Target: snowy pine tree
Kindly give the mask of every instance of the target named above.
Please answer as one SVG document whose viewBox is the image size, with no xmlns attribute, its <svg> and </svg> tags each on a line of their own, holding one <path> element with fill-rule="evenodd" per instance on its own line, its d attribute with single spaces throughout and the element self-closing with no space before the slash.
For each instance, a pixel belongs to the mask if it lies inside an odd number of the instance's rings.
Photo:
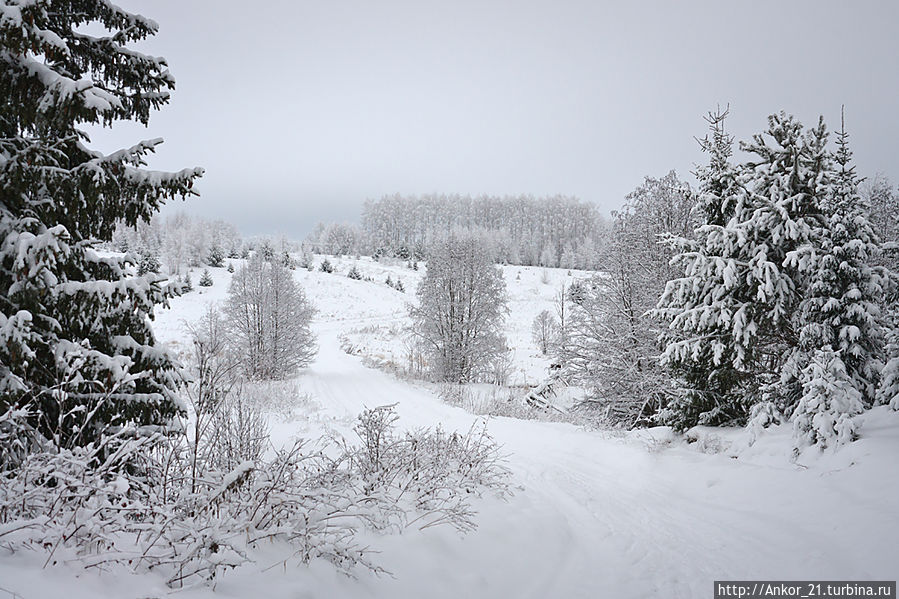
<svg viewBox="0 0 899 599">
<path fill-rule="evenodd" d="M 821 349 L 814 353 L 809 364 L 802 370 L 803 391 L 792 417 L 797 450 L 808 445 L 818 445 L 822 448 L 843 444 L 855 439 L 857 435 L 857 428 L 853 418 L 864 410 L 862 395 L 857 388 L 838 353 L 828 349 Z"/>
<path fill-rule="evenodd" d="M 791 391 L 780 384 L 780 374 L 786 361 L 793 358 L 798 345 L 799 327 L 795 317 L 805 292 L 805 279 L 814 256 L 815 235 L 827 222 L 824 209 L 831 171 L 824 120 L 808 132 L 792 117 L 782 112 L 769 117 L 769 129 L 741 147 L 756 158 L 736 168 L 729 166 L 729 138 L 716 131 L 716 119 L 712 117 L 713 137 L 707 151 L 712 155 L 709 168 L 700 172 L 700 209 L 706 222 L 697 229 L 697 242 L 673 241 L 681 250 L 675 259 L 685 276 L 670 281 L 656 311 L 670 322 L 661 361 L 681 377 L 687 388 L 685 395 L 663 412 L 663 419 L 683 429 L 698 423 L 742 422 L 750 404 L 763 400 L 773 401 L 781 412 L 791 410 L 798 398 L 795 387 Z"/>
<path fill-rule="evenodd" d="M 220 246 L 214 243 L 210 248 L 207 256 L 206 263 L 210 266 L 219 268 L 224 266 L 225 257 L 226 257 L 224 249 Z"/>
<path fill-rule="evenodd" d="M 732 165 L 733 139 L 726 131 L 725 123 L 728 112 L 719 110 L 706 116 L 711 133 L 699 142 L 703 150 L 709 157 L 709 164 L 696 169 L 698 183 L 694 213 L 701 223 L 694 232 L 695 238 L 673 237 L 667 241 L 677 252 L 672 263 L 685 274 L 668 282 L 655 314 L 670 323 L 662 337 L 664 349 L 662 361 L 683 383 L 682 392 L 672 399 L 661 414 L 661 420 L 682 429 L 698 424 L 722 424 L 742 420 L 747 412 L 742 387 L 746 377 L 737 364 L 728 320 L 733 311 L 725 305 L 730 300 L 728 290 L 733 281 L 736 262 L 728 257 L 737 253 L 738 234 L 729 224 L 735 213 L 742 190 L 736 168 Z"/>
<path fill-rule="evenodd" d="M 208 287 L 213 286 L 213 280 L 210 273 L 208 269 L 204 269 L 204 270 L 198 283 L 200 287 Z"/>
<path fill-rule="evenodd" d="M 833 381 L 845 378 L 863 407 L 872 405 L 877 392 L 885 332 L 881 308 L 891 277 L 885 268 L 870 265 L 880 251 L 880 243 L 865 215 L 845 131 L 838 136 L 836 154 L 828 150 L 824 121 L 806 132 L 795 119 L 782 113 L 769 117 L 768 137 L 758 135 L 742 148 L 758 158 L 736 167 L 730 164 L 730 139 L 722 133 L 724 115 L 711 115 L 712 139 L 703 145 L 711 158 L 709 166 L 699 170 L 700 192 L 697 208 L 705 223 L 696 230 L 696 241 L 671 240 L 680 251 L 675 260 L 685 275 L 670 282 L 656 312 L 670 321 L 661 361 L 679 377 L 686 390 L 661 414 L 664 420 L 679 427 L 742 421 L 751 411 L 770 422 L 773 413 L 800 419 L 810 405 L 843 405 L 843 400 L 810 403 L 808 390 L 818 384 L 808 378 L 826 372 Z M 797 429 L 809 431 L 807 422 Z"/>
<path fill-rule="evenodd" d="M 814 249 L 797 251 L 798 262 L 804 264 L 808 279 L 798 315 L 801 320 L 799 328 L 800 366 L 804 370 L 810 354 L 820 350 L 830 350 L 836 352 L 852 384 L 858 391 L 865 406 L 870 407 L 874 402 L 882 364 L 885 331 L 880 307 L 883 301 L 884 287 L 889 283 L 889 275 L 885 268 L 870 265 L 880 254 L 880 242 L 865 215 L 858 189 L 859 182 L 852 164 L 847 134 L 843 126 L 838 136 L 832 187 L 823 206 L 827 218 L 813 234 Z"/>
<path fill-rule="evenodd" d="M 881 374 L 881 379 L 876 398 L 877 403 L 883 405 L 888 405 L 894 410 L 899 411 L 899 323 L 894 322 L 888 334 L 887 341 L 887 354 L 889 358 Z M 895 301 L 899 301 L 897 297 Z"/>
<path fill-rule="evenodd" d="M 178 370 L 171 356 L 157 347 L 149 324 L 154 304 L 165 302 L 170 292 L 157 277 L 130 278 L 126 259 L 102 257 L 93 250 L 94 240 L 110 240 L 119 220 L 131 226 L 150 217 L 167 198 L 188 196 L 201 168 L 171 173 L 143 171 L 144 159 L 162 140 L 150 140 L 108 155 L 88 149 L 84 125 L 110 125 L 122 119 L 147 124 L 151 111 L 167 103 L 174 81 L 164 60 L 136 52 L 126 46 L 155 34 L 157 23 L 98 0 L 5 1 L 0 18 L 0 87 L 4 100 L 0 125 L 0 413 L 14 406 L 29 407 L 37 430 L 58 445 L 85 444 L 111 427 L 147 431 L 167 425 L 182 405 L 177 396 Z M 95 24 L 112 33 L 99 38 L 83 32 Z"/>
</svg>

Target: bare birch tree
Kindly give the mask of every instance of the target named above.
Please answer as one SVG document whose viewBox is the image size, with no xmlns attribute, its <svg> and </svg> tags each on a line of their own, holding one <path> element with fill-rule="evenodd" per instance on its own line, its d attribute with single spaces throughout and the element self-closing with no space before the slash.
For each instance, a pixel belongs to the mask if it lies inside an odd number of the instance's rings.
<svg viewBox="0 0 899 599">
<path fill-rule="evenodd" d="M 500 269 L 495 266 L 487 244 L 481 237 L 467 233 L 454 233 L 433 245 L 428 259 L 426 273 L 417 290 L 418 305 L 410 307 L 413 324 L 413 334 L 423 341 L 430 371 L 435 379 L 448 382 L 463 383 L 480 380 L 489 375 L 490 365 L 508 351 L 502 328 L 507 309 L 505 283 Z"/>
</svg>

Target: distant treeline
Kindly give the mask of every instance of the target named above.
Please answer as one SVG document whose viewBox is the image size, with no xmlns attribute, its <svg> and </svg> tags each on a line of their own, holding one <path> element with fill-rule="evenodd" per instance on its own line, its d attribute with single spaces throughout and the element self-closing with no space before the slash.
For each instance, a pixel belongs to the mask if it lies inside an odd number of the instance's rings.
<svg viewBox="0 0 899 599">
<path fill-rule="evenodd" d="M 598 245 L 606 222 L 595 206 L 575 198 L 559 196 L 549 197 L 517 196 L 511 197 L 440 195 L 391 196 L 365 202 L 361 229 L 348 225 L 320 225 L 309 239 L 316 250 L 328 253 L 368 253 L 393 256 L 405 259 L 419 259 L 425 257 L 427 248 L 435 240 L 454 230 L 483 231 L 494 246 L 496 260 L 513 264 L 571 268 L 591 268 L 595 265 Z"/>
</svg>

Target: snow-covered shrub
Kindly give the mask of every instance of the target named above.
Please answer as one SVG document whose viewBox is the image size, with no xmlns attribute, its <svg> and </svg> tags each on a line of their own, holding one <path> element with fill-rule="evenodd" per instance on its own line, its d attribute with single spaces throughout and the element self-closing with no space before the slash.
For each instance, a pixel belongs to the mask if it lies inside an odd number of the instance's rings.
<svg viewBox="0 0 899 599">
<path fill-rule="evenodd" d="M 222 471 L 232 470 L 245 461 L 258 462 L 262 457 L 268 441 L 268 427 L 259 402 L 244 394 L 244 389 L 240 388 L 224 397 L 213 415 L 209 444 L 211 458 L 210 462 Z"/>
<path fill-rule="evenodd" d="M 509 472 L 482 422 L 463 434 L 427 429 L 398 435 L 392 427 L 397 417 L 391 406 L 364 411 L 355 427 L 362 444 L 352 444 L 342 439 L 315 444 L 299 441 L 266 460 L 258 456 L 235 463 L 227 470 L 220 464 L 205 464 L 200 476 L 190 478 L 191 453 L 184 438 L 107 436 L 81 447 L 32 452 L 13 468 L 0 468 L 0 542 L 9 550 L 31 549 L 48 553 L 46 563 L 77 562 L 87 568 L 105 568 L 116 563 L 138 572 L 152 570 L 161 572 L 173 587 L 196 581 L 214 582 L 226 571 L 252 561 L 258 544 L 284 543 L 293 560 L 304 563 L 317 558 L 328 560 L 346 574 L 358 567 L 380 570 L 355 538 L 360 529 L 391 530 L 449 525 L 464 532 L 475 527 L 471 498 L 487 492 L 503 497 L 509 494 Z"/>
<path fill-rule="evenodd" d="M 401 292 L 405 293 L 405 288 L 400 277 L 399 279 L 398 277 L 393 286 L 395 290 Z"/>
<path fill-rule="evenodd" d="M 181 287 L 182 292 L 189 292 L 194 289 L 189 269 L 187 270 L 184 276 Z"/>
<path fill-rule="evenodd" d="M 687 442 L 703 453 L 710 454 L 716 454 L 720 453 L 726 448 L 726 444 L 724 443 L 719 435 L 705 427 L 695 427 L 685 432 L 684 437 Z"/>
<path fill-rule="evenodd" d="M 290 379 L 282 381 L 247 381 L 242 383 L 239 390 L 240 395 L 251 409 L 257 409 L 264 414 L 274 416 L 284 421 L 290 421 L 297 417 L 296 412 L 300 407 L 304 416 L 318 409 L 317 405 L 309 394 L 301 391 L 296 381 Z"/>
<path fill-rule="evenodd" d="M 303 563 L 320 556 L 347 573 L 357 564 L 377 569 L 353 539 L 357 528 L 386 519 L 380 502 L 360 498 L 353 476 L 345 467 L 301 442 L 279 452 L 268 462 L 242 462 L 229 472 L 205 471 L 194 491 L 184 487 L 185 461 L 175 445 L 160 437 L 138 439 L 108 438 L 99 444 L 66 450 L 33 454 L 0 485 L 0 537 L 8 547 L 43 549 L 49 553 L 48 564 L 64 549 L 67 561 L 80 561 L 84 567 L 103 567 L 117 563 L 138 571 L 155 570 L 163 572 L 172 587 L 197 578 L 212 582 L 227 570 L 251 561 L 250 551 L 260 542 L 283 541 L 293 548 L 293 557 Z"/>
<path fill-rule="evenodd" d="M 334 268 L 330 261 L 326 258 L 321 261 L 320 267 L 320 271 L 327 273 L 333 273 Z"/>
<path fill-rule="evenodd" d="M 749 433 L 749 441 L 750 445 L 755 443 L 763 433 L 764 429 L 774 425 L 784 424 L 785 419 L 782 413 L 772 401 L 762 401 L 753 405 L 750 411 L 750 415 L 746 427 Z"/>
<path fill-rule="evenodd" d="M 347 277 L 354 280 L 362 280 L 362 275 L 358 268 L 356 264 L 354 263 L 348 272 Z"/>
<path fill-rule="evenodd" d="M 803 393 L 792 416 L 797 451 L 807 445 L 818 445 L 822 448 L 837 446 L 850 442 L 857 437 L 857 428 L 854 417 L 864 411 L 864 406 L 861 392 L 855 387 L 838 353 L 828 350 L 819 350 L 814 355 L 809 365 L 802 371 Z"/>
<path fill-rule="evenodd" d="M 232 262 L 229 262 L 227 268 L 227 272 L 232 273 L 236 272 L 235 271 L 235 268 Z"/>
<path fill-rule="evenodd" d="M 361 478 L 365 496 L 378 496 L 388 503 L 403 508 L 397 514 L 399 521 L 386 520 L 383 524 L 423 529 L 437 525 L 448 524 L 461 531 L 475 529 L 474 514 L 469 499 L 487 491 L 502 497 L 510 494 L 509 480 L 510 472 L 506 467 L 498 446 L 487 433 L 485 422 L 474 423 L 467 433 L 447 433 L 440 428 L 420 430 L 397 435 L 392 428 L 398 418 L 394 404 L 365 410 L 360 416 L 354 429 L 363 444 L 357 448 L 347 447 L 347 455 Z"/>
<path fill-rule="evenodd" d="M 31 423 L 33 416 L 27 405 L 23 407 L 9 406 L 4 413 L 0 414 L 0 473 L 14 470 L 29 454 L 42 449 L 48 445 Z"/>
</svg>

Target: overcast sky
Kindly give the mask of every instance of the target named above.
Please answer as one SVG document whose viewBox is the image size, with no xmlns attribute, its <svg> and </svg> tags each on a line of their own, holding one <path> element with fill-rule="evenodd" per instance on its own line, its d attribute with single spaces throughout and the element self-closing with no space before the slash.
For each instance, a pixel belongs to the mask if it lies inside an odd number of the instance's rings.
<svg viewBox="0 0 899 599">
<path fill-rule="evenodd" d="M 357 220 L 363 200 L 393 193 L 567 194 L 597 203 L 605 212 L 616 208 L 645 175 L 659 176 L 674 168 L 685 178 L 703 158 L 693 137 L 705 134 L 704 114 L 718 104 L 731 106 L 730 130 L 740 139 L 764 129 L 767 114 L 784 109 L 810 124 L 822 113 L 832 129 L 839 127 L 840 104 L 845 104 L 848 128 L 861 173 L 881 172 L 899 182 L 899 1 L 625 1 L 346 1 L 118 0 L 123 7 L 158 21 L 160 33 L 138 49 L 166 57 L 178 84 L 171 103 L 152 118 L 149 129 L 125 124 L 93 135 L 96 145 L 107 151 L 153 136 L 166 139 L 150 166 L 170 170 L 196 165 L 207 168 L 198 197 L 178 205 L 191 212 L 231 220 L 247 234 L 281 233 L 302 237 L 318 220 Z"/>
</svg>

